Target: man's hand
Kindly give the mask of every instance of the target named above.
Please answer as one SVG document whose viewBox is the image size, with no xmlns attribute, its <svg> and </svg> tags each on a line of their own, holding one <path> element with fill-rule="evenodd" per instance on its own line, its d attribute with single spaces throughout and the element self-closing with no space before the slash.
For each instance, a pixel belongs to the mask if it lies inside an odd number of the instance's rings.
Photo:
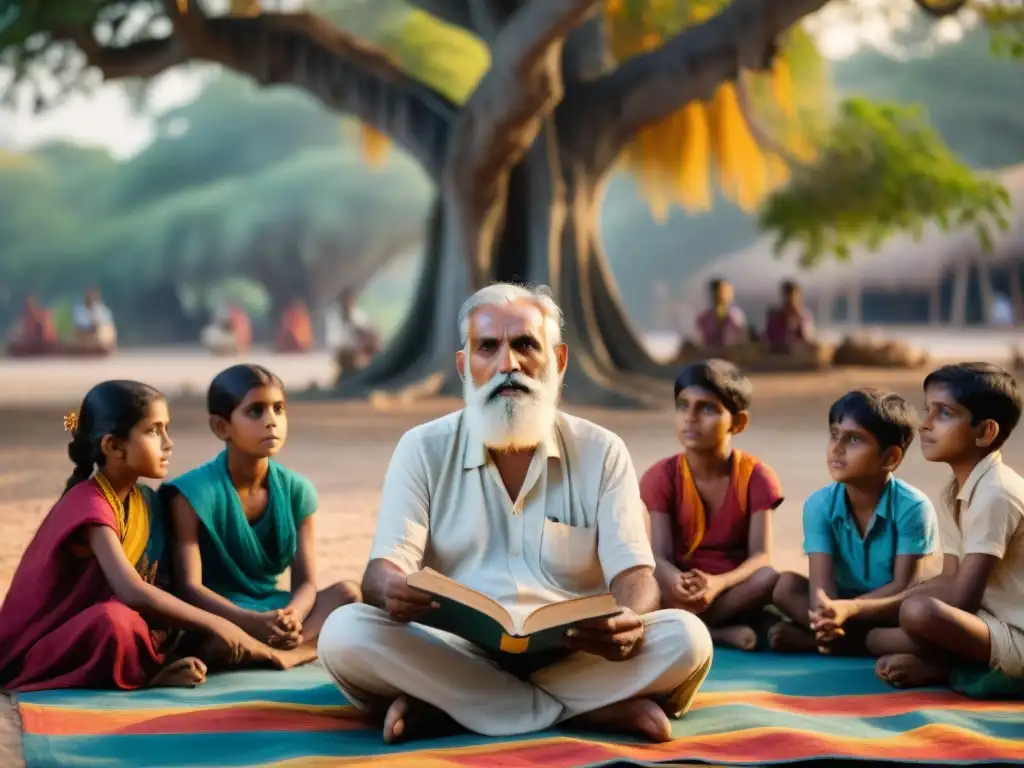
<svg viewBox="0 0 1024 768">
<path fill-rule="evenodd" d="M 392 620 L 404 623 L 418 621 L 431 610 L 440 607 L 431 594 L 411 587 L 406 583 L 406 574 L 398 572 L 391 575 L 387 580 L 384 591 L 384 607 Z"/>
<path fill-rule="evenodd" d="M 641 617 L 625 606 L 618 615 L 604 619 L 596 619 L 581 623 L 567 631 L 565 641 L 566 647 L 574 651 L 580 651 L 599 656 L 611 661 L 619 661 L 631 658 L 639 648 L 643 640 L 644 626 Z"/>
</svg>

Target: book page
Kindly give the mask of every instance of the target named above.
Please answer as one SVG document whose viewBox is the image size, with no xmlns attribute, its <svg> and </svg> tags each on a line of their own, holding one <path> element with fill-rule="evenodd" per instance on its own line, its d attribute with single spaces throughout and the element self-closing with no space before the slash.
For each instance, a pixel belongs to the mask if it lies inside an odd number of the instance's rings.
<svg viewBox="0 0 1024 768">
<path fill-rule="evenodd" d="M 458 602 L 488 616 L 501 626 L 509 634 L 516 634 L 518 630 L 518 623 L 505 607 L 493 599 L 454 580 L 430 568 L 426 568 L 407 577 L 407 584 L 411 587 Z"/>
<path fill-rule="evenodd" d="M 589 619 L 613 616 L 621 612 L 616 600 L 610 593 L 573 599 L 540 607 L 531 613 L 522 623 L 522 634 L 531 634 L 555 627 L 566 625 Z"/>
</svg>

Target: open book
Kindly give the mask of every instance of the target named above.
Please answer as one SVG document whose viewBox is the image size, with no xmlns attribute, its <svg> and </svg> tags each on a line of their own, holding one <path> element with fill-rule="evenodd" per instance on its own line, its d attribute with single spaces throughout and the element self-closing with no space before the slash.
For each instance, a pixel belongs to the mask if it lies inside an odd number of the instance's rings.
<svg viewBox="0 0 1024 768">
<path fill-rule="evenodd" d="M 566 630 L 583 621 L 614 616 L 621 612 L 615 598 L 609 593 L 572 599 L 542 606 L 518 619 L 498 602 L 427 567 L 406 577 L 409 586 L 432 594 L 441 607 L 429 611 L 419 622 L 455 634 L 487 650 L 514 653 L 535 652 L 559 647 Z"/>
</svg>

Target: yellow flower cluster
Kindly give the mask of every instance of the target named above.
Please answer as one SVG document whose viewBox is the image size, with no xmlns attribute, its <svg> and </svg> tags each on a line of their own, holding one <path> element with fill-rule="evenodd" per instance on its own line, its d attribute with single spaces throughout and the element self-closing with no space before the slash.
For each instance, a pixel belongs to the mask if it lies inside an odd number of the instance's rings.
<svg viewBox="0 0 1024 768">
<path fill-rule="evenodd" d="M 789 180 L 789 170 L 782 158 L 759 145 L 746 121 L 735 83 L 722 84 L 709 101 L 693 101 L 658 123 L 644 127 L 625 150 L 623 161 L 636 177 L 656 219 L 664 221 L 673 202 L 692 212 L 711 209 L 713 176 L 721 193 L 745 210 L 753 211 L 769 193 Z M 606 0 L 609 39 L 613 53 L 619 61 L 655 48 L 683 28 L 703 22 L 721 10 L 724 0 Z M 769 73 L 749 75 L 762 98 L 757 105 L 769 99 L 778 122 L 784 124 L 785 146 L 794 154 L 805 159 L 813 155 L 808 142 L 796 125 L 798 114 L 790 65 L 784 55 L 779 55 Z"/>
</svg>

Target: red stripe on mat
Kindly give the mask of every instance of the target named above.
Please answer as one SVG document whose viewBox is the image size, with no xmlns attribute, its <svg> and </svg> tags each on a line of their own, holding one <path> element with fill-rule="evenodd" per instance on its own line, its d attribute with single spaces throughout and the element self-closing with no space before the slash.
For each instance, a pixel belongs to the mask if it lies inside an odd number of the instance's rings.
<svg viewBox="0 0 1024 768">
<path fill-rule="evenodd" d="M 965 713 L 1022 712 L 1022 704 L 1018 701 L 978 701 L 949 691 L 909 691 L 859 695 L 821 696 L 797 696 L 766 692 L 734 692 L 698 694 L 690 710 L 703 709 L 719 706 L 744 704 L 771 710 L 814 715 L 835 715 L 855 717 L 880 717 L 898 715 L 923 710 L 957 710 Z"/>
<path fill-rule="evenodd" d="M 355 730 L 371 726 L 351 707 L 320 707 L 266 703 L 236 704 L 188 709 L 92 710 L 22 703 L 18 706 L 25 732 L 40 735 L 98 735 L 119 733 L 174 734 L 276 730 L 311 731 L 345 729 Z M 968 713 L 1021 712 L 1020 702 L 992 701 L 976 701 L 948 692 L 929 691 L 829 697 L 800 697 L 761 692 L 717 694 L 711 693 L 698 695 L 692 709 L 706 709 L 718 706 L 744 704 L 766 709 L 799 714 L 884 717 L 927 709 L 954 710 Z"/>
<path fill-rule="evenodd" d="M 360 730 L 372 727 L 367 719 L 349 707 L 333 707 L 293 709 L 270 705 L 252 705 L 190 710 L 121 710 L 93 711 L 22 704 L 19 710 L 25 734 L 52 736 L 91 736 L 141 734 L 145 735 L 269 731 L 321 731 Z"/>
<path fill-rule="evenodd" d="M 952 726 L 930 725 L 888 738 L 859 739 L 778 728 L 755 728 L 731 733 L 688 737 L 657 745 L 631 745 L 559 740 L 546 744 L 512 743 L 500 747 L 501 765 L 544 766 L 548 768 L 564 768 L 620 758 L 654 762 L 677 760 L 705 760 L 715 762 L 750 762 L 753 755 L 758 761 L 771 762 L 797 761 L 821 757 L 884 760 L 918 760 L 937 764 L 966 761 L 987 763 L 1024 760 L 1024 741 L 997 739 Z M 498 756 L 494 751 L 472 754 L 469 747 L 462 750 L 448 750 L 436 755 L 457 766 L 486 768 Z"/>
<path fill-rule="evenodd" d="M 757 728 L 733 733 L 696 736 L 657 745 L 600 743 L 565 737 L 550 737 L 526 741 L 411 751 L 353 757 L 305 756 L 275 763 L 273 768 L 321 768 L 356 765 L 377 768 L 488 768 L 496 763 L 508 768 L 573 768 L 616 760 L 632 760 L 644 762 L 701 761 L 712 764 L 749 763 L 753 759 L 767 763 L 793 762 L 819 758 L 916 761 L 934 764 L 1019 762 L 1024 759 L 1024 741 L 996 739 L 952 726 L 929 725 L 889 738 L 850 738 L 794 731 L 781 728 Z"/>
</svg>

